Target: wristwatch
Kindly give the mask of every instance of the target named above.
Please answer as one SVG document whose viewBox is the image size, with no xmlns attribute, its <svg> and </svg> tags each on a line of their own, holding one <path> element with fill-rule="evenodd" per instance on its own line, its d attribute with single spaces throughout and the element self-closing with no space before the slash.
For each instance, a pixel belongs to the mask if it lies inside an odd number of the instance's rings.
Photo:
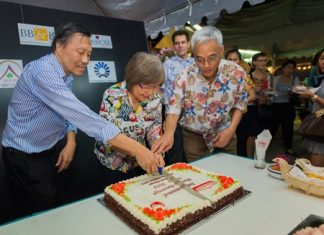
<svg viewBox="0 0 324 235">
<path fill-rule="evenodd" d="M 315 102 L 317 101 L 318 95 L 314 94 L 311 98 L 312 101 Z"/>
</svg>

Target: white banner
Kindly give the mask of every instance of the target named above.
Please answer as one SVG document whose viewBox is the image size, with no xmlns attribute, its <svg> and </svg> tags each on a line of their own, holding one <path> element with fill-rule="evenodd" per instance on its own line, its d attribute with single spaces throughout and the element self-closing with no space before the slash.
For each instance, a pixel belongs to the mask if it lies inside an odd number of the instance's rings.
<svg viewBox="0 0 324 235">
<path fill-rule="evenodd" d="M 100 83 L 117 82 L 117 79 L 116 74 L 114 61 L 90 61 L 87 67 L 88 71 L 89 83 Z"/>
<path fill-rule="evenodd" d="M 28 24 L 18 23 L 18 30 L 20 42 L 20 44 L 27 45 L 49 46 L 51 46 L 53 40 L 55 35 L 55 32 L 54 27 L 45 26 Z"/>
<path fill-rule="evenodd" d="M 14 88 L 23 69 L 23 65 L 22 60 L 12 60 L 0 59 L 0 88 Z"/>
<path fill-rule="evenodd" d="M 92 34 L 91 37 L 91 43 L 93 48 L 105 48 L 110 49 L 114 48 L 112 46 L 111 36 L 103 35 Z"/>
</svg>

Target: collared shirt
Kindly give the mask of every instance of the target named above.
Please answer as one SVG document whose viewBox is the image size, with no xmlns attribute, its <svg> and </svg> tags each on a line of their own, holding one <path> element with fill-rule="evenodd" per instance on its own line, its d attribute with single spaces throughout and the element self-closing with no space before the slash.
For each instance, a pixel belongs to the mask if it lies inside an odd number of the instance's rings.
<svg viewBox="0 0 324 235">
<path fill-rule="evenodd" d="M 11 147 L 27 153 L 35 153 L 47 150 L 54 146 L 58 141 L 64 137 L 67 131 L 72 130 L 76 131 L 76 126 L 88 135 L 102 141 L 106 141 L 113 138 L 120 132 L 118 128 L 112 124 L 108 122 L 92 111 L 83 103 L 77 99 L 71 90 L 73 77 L 69 75 L 66 75 L 62 67 L 54 54 L 49 54 L 26 65 L 23 72 L 18 80 L 8 107 L 8 116 L 2 139 L 2 145 L 6 147 Z"/>
<path fill-rule="evenodd" d="M 175 86 L 174 93 L 170 98 L 169 107 L 167 113 L 180 115 L 182 110 L 182 116 L 179 122 L 185 129 L 203 135 L 206 143 L 210 151 L 214 150 L 213 140 L 216 136 L 218 132 L 228 128 L 231 122 L 230 111 L 234 108 L 244 111 L 247 105 L 246 74 L 242 68 L 234 63 L 226 60 L 221 60 L 215 79 L 211 84 L 204 78 L 196 64 L 181 72 L 175 81 Z"/>
<path fill-rule="evenodd" d="M 124 81 L 112 86 L 104 92 L 103 99 L 100 109 L 100 116 L 110 121 L 120 128 L 121 132 L 133 139 L 145 145 L 146 139 L 150 145 L 156 140 L 160 137 L 162 126 L 162 103 L 160 94 L 158 93 L 150 97 L 145 102 L 141 102 L 136 111 L 133 108 L 131 99 L 126 87 L 126 82 Z M 101 142 L 96 142 L 94 151 L 102 164 L 111 169 L 125 172 L 138 166 L 137 160 L 133 157 L 114 151 L 110 146 Z"/>
<path fill-rule="evenodd" d="M 163 88 L 164 92 L 164 104 L 168 104 L 169 99 L 173 92 L 174 88 L 174 81 L 181 71 L 186 68 L 195 63 L 194 58 L 192 57 L 188 57 L 185 59 L 180 58 L 180 57 L 176 55 L 165 61 L 164 62 L 163 64 L 166 78 L 165 81 Z"/>
</svg>

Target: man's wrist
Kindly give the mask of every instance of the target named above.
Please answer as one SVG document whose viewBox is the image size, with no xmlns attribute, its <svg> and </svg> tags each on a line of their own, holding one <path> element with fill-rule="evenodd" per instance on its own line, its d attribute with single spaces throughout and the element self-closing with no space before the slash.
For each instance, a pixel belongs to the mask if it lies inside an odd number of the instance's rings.
<svg viewBox="0 0 324 235">
<path fill-rule="evenodd" d="M 66 145 L 70 146 L 75 148 L 76 146 L 76 141 L 70 140 L 66 142 Z"/>
<path fill-rule="evenodd" d="M 175 131 L 174 131 L 170 128 L 166 128 L 165 132 L 164 133 L 165 137 L 166 136 L 172 137 L 173 136 Z"/>
</svg>

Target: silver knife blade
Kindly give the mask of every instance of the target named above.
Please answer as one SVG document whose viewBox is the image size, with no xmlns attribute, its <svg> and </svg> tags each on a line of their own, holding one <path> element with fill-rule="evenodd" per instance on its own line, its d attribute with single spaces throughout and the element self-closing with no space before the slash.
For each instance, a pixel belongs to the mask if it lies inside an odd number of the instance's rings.
<svg viewBox="0 0 324 235">
<path fill-rule="evenodd" d="M 201 199 L 210 201 L 212 207 L 214 208 L 215 206 L 212 200 L 211 200 L 205 196 L 188 186 L 177 178 L 170 174 L 170 173 L 163 171 L 162 174 L 164 176 L 170 181 L 172 182 L 181 188 L 182 188 L 193 195 Z"/>
</svg>

